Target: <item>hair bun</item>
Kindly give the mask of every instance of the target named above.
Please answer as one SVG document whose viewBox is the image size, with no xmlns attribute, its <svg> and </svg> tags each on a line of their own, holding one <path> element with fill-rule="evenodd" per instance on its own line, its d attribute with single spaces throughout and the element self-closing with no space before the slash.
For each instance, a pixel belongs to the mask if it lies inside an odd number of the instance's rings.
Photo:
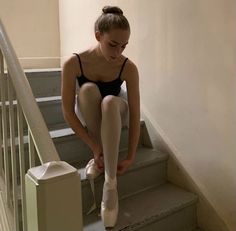
<svg viewBox="0 0 236 231">
<path fill-rule="evenodd" d="M 114 14 L 118 14 L 123 15 L 123 11 L 118 7 L 114 6 L 104 6 L 102 10 L 104 14 L 108 14 L 109 13 Z"/>
</svg>

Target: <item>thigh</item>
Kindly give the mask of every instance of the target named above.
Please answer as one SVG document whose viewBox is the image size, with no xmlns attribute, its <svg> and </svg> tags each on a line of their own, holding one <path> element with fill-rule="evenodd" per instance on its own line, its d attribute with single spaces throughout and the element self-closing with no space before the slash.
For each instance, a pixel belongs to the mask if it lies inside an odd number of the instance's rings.
<svg viewBox="0 0 236 231">
<path fill-rule="evenodd" d="M 93 83 L 86 83 L 81 86 L 77 94 L 77 99 L 76 103 L 77 109 L 76 111 L 78 116 L 84 123 L 82 124 L 85 124 L 92 129 L 92 127 L 97 127 L 96 124 L 100 124 L 101 120 L 101 100 L 102 100 L 100 92 L 97 86 Z"/>
</svg>

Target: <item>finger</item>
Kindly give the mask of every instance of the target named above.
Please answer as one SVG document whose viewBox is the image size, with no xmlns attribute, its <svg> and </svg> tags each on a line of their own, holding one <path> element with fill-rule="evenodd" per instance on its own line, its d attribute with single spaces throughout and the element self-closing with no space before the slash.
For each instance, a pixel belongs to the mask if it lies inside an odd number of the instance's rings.
<svg viewBox="0 0 236 231">
<path fill-rule="evenodd" d="M 117 171 L 118 175 L 122 175 L 125 171 L 125 169 L 123 165 L 122 167 L 118 168 Z"/>
<path fill-rule="evenodd" d="M 98 161 L 95 161 L 97 171 L 98 170 L 99 171 L 103 171 L 104 167 L 102 162 Z"/>
<path fill-rule="evenodd" d="M 103 165 L 101 164 L 97 164 L 97 168 L 102 170 L 103 169 L 104 169 Z"/>
</svg>

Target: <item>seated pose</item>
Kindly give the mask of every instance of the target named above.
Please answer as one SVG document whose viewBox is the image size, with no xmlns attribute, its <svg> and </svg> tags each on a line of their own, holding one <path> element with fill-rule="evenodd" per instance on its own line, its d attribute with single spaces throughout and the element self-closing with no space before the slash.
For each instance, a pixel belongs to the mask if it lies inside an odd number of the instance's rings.
<svg viewBox="0 0 236 231">
<path fill-rule="evenodd" d="M 129 59 L 122 55 L 122 53 L 128 43 L 130 35 L 130 27 L 128 22 L 121 9 L 118 7 L 105 6 L 102 13 L 95 23 L 95 36 L 98 43 L 95 47 L 78 54 L 76 53 L 69 58 L 63 66 L 62 77 L 62 106 L 65 119 L 77 136 L 87 144 L 93 154 L 94 158 L 90 161 L 86 167 L 87 174 L 95 174 L 96 176 L 100 173 L 105 172 L 105 180 L 103 188 L 103 196 L 101 206 L 101 216 L 105 227 L 114 227 L 117 221 L 118 209 L 117 181 L 116 176 L 124 173 L 134 161 L 139 138 L 140 128 L 140 114 L 139 81 L 138 70 L 134 63 Z M 128 151 L 126 157 L 118 162 L 118 157 L 121 129 L 123 125 L 129 126 Z M 125 81 L 127 90 L 126 92 L 120 87 Z M 80 116 L 75 113 L 75 105 L 80 112 Z M 78 87 L 75 86 L 78 82 Z"/>
</svg>

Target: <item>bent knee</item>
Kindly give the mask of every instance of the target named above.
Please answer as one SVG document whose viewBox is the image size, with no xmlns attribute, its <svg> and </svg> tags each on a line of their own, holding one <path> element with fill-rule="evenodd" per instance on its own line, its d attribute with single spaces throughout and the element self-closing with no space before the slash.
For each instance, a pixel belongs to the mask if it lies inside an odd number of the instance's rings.
<svg viewBox="0 0 236 231">
<path fill-rule="evenodd" d="M 99 90 L 96 84 L 91 82 L 86 82 L 88 83 L 85 83 L 81 86 L 79 91 L 79 95 L 89 95 L 96 94 L 96 95 L 100 94 Z"/>
<path fill-rule="evenodd" d="M 106 96 L 105 96 L 102 101 L 101 106 L 102 112 L 108 112 L 116 110 L 119 110 L 119 102 L 116 96 L 110 95 Z"/>
<path fill-rule="evenodd" d="M 98 89 L 98 88 L 96 84 L 91 82 L 86 82 L 88 83 L 84 83 L 80 88 L 80 91 L 84 92 L 89 91 L 93 91 Z"/>
</svg>

